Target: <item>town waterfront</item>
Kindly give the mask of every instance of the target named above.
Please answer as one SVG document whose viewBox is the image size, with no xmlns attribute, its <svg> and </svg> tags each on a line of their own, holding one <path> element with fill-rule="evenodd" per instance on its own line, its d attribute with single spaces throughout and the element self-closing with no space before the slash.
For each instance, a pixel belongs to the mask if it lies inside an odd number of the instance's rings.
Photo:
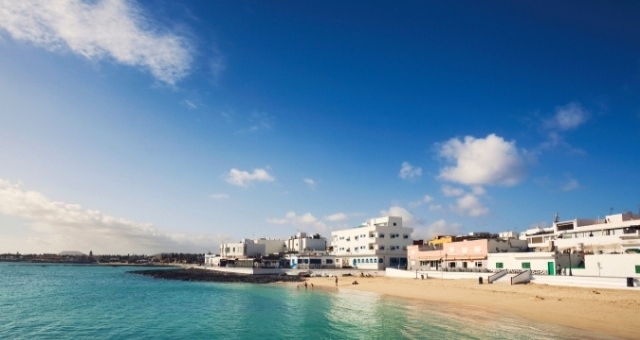
<svg viewBox="0 0 640 340">
<path fill-rule="evenodd" d="M 125 273 L 132 268 L 104 266 L 0 263 L 0 339 L 141 339 L 145 338 L 234 339 L 296 339 L 301 337 L 315 339 L 527 339 L 614 339 L 609 337 L 556 326 L 537 323 L 508 315 L 497 314 L 484 310 L 472 310 L 411 300 L 386 298 L 373 294 L 344 290 L 337 291 L 297 289 L 290 284 L 273 284 L 265 285 L 202 283 L 162 280 Z"/>
</svg>

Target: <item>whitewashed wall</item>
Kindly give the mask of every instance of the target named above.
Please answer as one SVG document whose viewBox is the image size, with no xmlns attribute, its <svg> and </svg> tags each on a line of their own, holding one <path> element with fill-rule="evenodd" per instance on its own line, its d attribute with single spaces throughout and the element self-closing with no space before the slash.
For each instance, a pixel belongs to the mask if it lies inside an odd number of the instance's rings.
<svg viewBox="0 0 640 340">
<path fill-rule="evenodd" d="M 640 266 L 640 254 L 598 254 L 594 255 L 585 255 L 585 269 L 573 273 L 574 275 L 587 276 L 616 277 L 633 277 L 640 278 L 640 274 L 635 273 L 635 266 Z"/>
</svg>

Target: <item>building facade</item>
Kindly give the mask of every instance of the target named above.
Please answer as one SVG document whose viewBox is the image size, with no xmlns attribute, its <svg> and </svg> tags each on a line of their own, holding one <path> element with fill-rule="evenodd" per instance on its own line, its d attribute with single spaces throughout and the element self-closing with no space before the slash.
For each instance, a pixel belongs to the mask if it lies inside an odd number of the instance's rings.
<svg viewBox="0 0 640 340">
<path fill-rule="evenodd" d="M 365 269 L 376 269 L 381 270 L 388 267 L 401 268 L 406 268 L 407 262 L 407 247 L 412 245 L 412 229 L 403 226 L 401 217 L 388 216 L 371 219 L 356 227 L 332 232 L 331 255 L 335 255 L 335 262 L 338 269 L 347 267 Z"/>
<path fill-rule="evenodd" d="M 466 240 L 441 244 L 436 246 L 428 245 L 413 245 L 408 247 L 409 270 L 439 270 L 443 268 L 454 271 L 489 270 L 488 265 L 488 254 L 493 253 L 522 252 L 528 252 L 527 241 L 511 238 L 506 239 L 498 238 L 491 239 L 486 239 Z"/>
</svg>

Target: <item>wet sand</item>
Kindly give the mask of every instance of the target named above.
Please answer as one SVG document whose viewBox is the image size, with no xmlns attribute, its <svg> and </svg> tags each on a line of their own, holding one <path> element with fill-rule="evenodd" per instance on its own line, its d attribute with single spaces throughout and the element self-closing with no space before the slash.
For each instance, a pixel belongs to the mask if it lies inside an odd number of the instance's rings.
<svg viewBox="0 0 640 340">
<path fill-rule="evenodd" d="M 624 290 L 552 286 L 539 284 L 511 285 L 501 283 L 480 285 L 477 280 L 408 279 L 384 277 L 340 277 L 336 288 L 334 277 L 311 277 L 307 282 L 321 289 L 346 289 L 376 293 L 389 296 L 455 304 L 459 306 L 490 308 L 498 312 L 512 313 L 524 318 L 542 322 L 602 333 L 628 339 L 640 339 L 640 324 L 637 320 L 640 315 L 640 290 Z M 357 281 L 359 285 L 352 285 L 353 281 Z"/>
</svg>

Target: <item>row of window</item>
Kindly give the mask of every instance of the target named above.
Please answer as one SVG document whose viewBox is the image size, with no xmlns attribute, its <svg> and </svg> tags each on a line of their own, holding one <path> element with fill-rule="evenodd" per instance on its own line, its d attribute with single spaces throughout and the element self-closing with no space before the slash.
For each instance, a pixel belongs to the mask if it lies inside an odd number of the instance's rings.
<svg viewBox="0 0 640 340">
<path fill-rule="evenodd" d="M 375 258 L 367 258 L 365 259 L 353 259 L 353 262 L 354 264 L 361 263 L 383 263 L 384 260 L 381 258 L 378 259 L 377 262 Z"/>
<path fill-rule="evenodd" d="M 358 235 L 354 236 L 354 240 L 358 240 L 360 238 L 365 238 L 368 236 L 365 234 L 360 234 L 362 235 Z M 341 236 L 340 238 L 339 236 L 339 240 L 343 240 L 350 241 L 352 237 L 348 236 L 350 237 Z M 400 237 L 400 234 L 394 233 L 393 233 L 389 235 L 392 238 Z M 385 238 L 385 234 L 383 233 L 379 233 L 377 237 L 381 238 Z M 401 235 L 404 239 L 408 239 L 410 235 L 406 234 Z M 374 234 L 369 234 L 369 238 L 374 238 L 377 236 Z"/>
<path fill-rule="evenodd" d="M 358 251 L 361 249 L 365 249 L 368 247 L 363 245 L 364 246 L 357 246 L 353 248 L 353 251 Z M 401 249 L 401 246 L 395 245 L 389 247 L 389 250 L 397 250 Z M 380 245 L 377 250 L 385 250 L 385 246 L 384 245 Z M 339 247 L 338 250 L 341 251 L 345 251 L 345 247 Z M 403 251 L 404 250 L 408 250 L 406 246 L 402 246 Z M 375 250 L 371 245 L 368 250 Z M 346 248 L 346 251 L 349 252 L 351 251 L 351 248 Z"/>
<path fill-rule="evenodd" d="M 524 269 L 530 269 L 531 267 L 531 266 L 530 262 L 522 262 L 521 264 L 521 268 Z M 504 268 L 504 264 L 501 262 L 497 262 L 496 264 L 496 268 L 499 269 L 500 269 Z"/>
</svg>

